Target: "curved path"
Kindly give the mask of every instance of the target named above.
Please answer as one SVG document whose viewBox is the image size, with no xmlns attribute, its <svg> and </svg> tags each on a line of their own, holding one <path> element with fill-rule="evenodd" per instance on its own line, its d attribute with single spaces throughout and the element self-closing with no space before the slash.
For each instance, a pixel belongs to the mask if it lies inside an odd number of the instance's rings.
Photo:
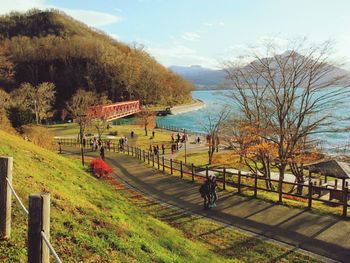
<svg viewBox="0 0 350 263">
<path fill-rule="evenodd" d="M 212 210 L 206 211 L 202 209 L 202 200 L 198 192 L 199 185 L 169 175 L 165 175 L 159 171 L 147 166 L 140 160 L 122 154 L 106 152 L 106 161 L 113 167 L 116 178 L 128 184 L 155 199 L 164 201 L 169 204 L 208 218 L 215 220 L 228 226 L 233 226 L 261 237 L 265 237 L 288 245 L 294 250 L 302 249 L 325 257 L 322 261 L 332 262 L 331 259 L 342 262 L 350 262 L 350 221 L 331 215 L 321 215 L 307 211 L 270 203 L 257 199 L 248 198 L 224 191 L 219 192 L 218 206 Z M 78 153 L 76 149 L 69 148 L 69 152 Z M 96 153 L 88 153 L 88 155 L 96 155 Z"/>
</svg>

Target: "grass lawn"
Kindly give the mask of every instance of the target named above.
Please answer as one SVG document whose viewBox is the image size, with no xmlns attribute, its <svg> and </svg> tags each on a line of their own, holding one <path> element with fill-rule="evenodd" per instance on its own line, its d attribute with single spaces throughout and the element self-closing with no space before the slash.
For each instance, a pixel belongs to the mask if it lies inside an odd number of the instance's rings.
<svg viewBox="0 0 350 263">
<path fill-rule="evenodd" d="M 14 187 L 23 201 L 28 207 L 28 194 L 39 192 L 49 192 L 51 196 L 51 239 L 54 247 L 64 262 L 270 262 L 274 260 L 281 262 L 319 262 L 309 257 L 293 252 L 281 247 L 246 235 L 229 228 L 223 228 L 215 222 L 194 216 L 183 215 L 174 219 L 171 215 L 179 212 L 159 204 L 150 205 L 150 200 L 136 193 L 113 181 L 102 181 L 93 177 L 83 169 L 78 160 L 66 158 L 55 153 L 38 147 L 15 136 L 0 131 L 0 155 L 14 156 L 14 168 L 13 181 Z M 13 201 L 12 226 L 12 236 L 11 240 L 0 241 L 0 250 L 1 260 L 8 262 L 26 262 L 26 238 L 27 220 L 15 201 Z"/>
<path fill-rule="evenodd" d="M 135 194 L 124 191 L 109 182 L 96 179 L 83 170 L 78 160 L 71 160 L 61 156 L 56 153 L 45 150 L 25 141 L 21 138 L 0 131 L 0 155 L 14 156 L 14 165 L 13 184 L 20 197 L 28 208 L 28 197 L 29 193 L 46 192 L 51 193 L 51 239 L 54 247 L 64 262 L 210 262 L 229 262 L 228 258 L 212 252 L 209 246 L 204 243 L 188 239 L 182 231 L 174 228 L 143 211 L 131 202 L 129 197 Z M 13 201 L 12 240 L 0 242 L 0 250 L 1 260 L 5 262 L 26 262 L 26 238 L 27 220 L 17 204 Z"/>
</svg>

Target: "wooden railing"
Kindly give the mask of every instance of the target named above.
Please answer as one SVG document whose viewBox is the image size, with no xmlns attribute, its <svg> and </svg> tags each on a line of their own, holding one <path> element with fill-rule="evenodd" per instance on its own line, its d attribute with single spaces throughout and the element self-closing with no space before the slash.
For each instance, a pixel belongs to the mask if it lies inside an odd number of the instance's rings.
<svg viewBox="0 0 350 263">
<path fill-rule="evenodd" d="M 317 185 L 311 181 L 302 184 L 267 178 L 261 176 L 250 174 L 244 171 L 230 172 L 225 168 L 218 168 L 214 169 L 207 166 L 203 167 L 198 167 L 193 164 L 185 164 L 184 162 L 173 159 L 167 159 L 160 155 L 156 155 L 153 153 L 145 150 L 138 147 L 126 145 L 123 147 L 111 141 L 109 150 L 115 152 L 123 153 L 139 159 L 148 164 L 164 172 L 168 172 L 172 175 L 176 173 L 182 178 L 188 177 L 194 182 L 196 179 L 202 181 L 209 177 L 210 174 L 215 174 L 218 182 L 223 189 L 230 187 L 236 189 L 239 194 L 245 191 L 252 191 L 254 197 L 258 197 L 258 193 L 263 191 L 277 194 L 279 204 L 282 203 L 283 199 L 288 199 L 295 198 L 293 200 L 307 203 L 307 208 L 312 210 L 313 201 L 318 201 L 328 205 L 337 206 L 342 206 L 342 216 L 346 218 L 349 205 L 348 202 L 350 196 L 347 183 L 341 190 L 334 187 L 330 188 L 321 185 Z M 60 146 L 65 145 L 80 145 L 76 140 L 72 141 L 66 139 L 57 141 Z M 284 190 L 284 188 L 289 187 L 299 187 L 303 189 L 301 194 Z M 321 198 L 321 196 L 328 193 L 330 199 Z M 273 189 L 266 187 L 266 183 L 274 185 Z"/>
<path fill-rule="evenodd" d="M 40 194 L 31 194 L 29 197 L 29 208 L 27 209 L 17 194 L 12 184 L 12 177 L 13 157 L 0 157 L 0 239 L 11 239 L 11 222 L 12 200 L 12 195 L 15 197 L 26 216 L 28 220 L 28 227 L 27 234 L 28 240 L 27 244 L 28 252 L 28 263 L 48 263 L 50 252 L 57 263 L 61 263 L 61 261 L 51 244 L 49 240 L 50 234 L 50 194 L 46 193 Z"/>
</svg>

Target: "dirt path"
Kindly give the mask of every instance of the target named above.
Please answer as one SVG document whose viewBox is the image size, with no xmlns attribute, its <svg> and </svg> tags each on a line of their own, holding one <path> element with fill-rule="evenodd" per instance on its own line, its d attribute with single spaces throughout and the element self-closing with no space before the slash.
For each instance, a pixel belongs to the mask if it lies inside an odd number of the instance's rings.
<svg viewBox="0 0 350 263">
<path fill-rule="evenodd" d="M 308 211 L 270 203 L 257 199 L 248 198 L 224 191 L 219 192 L 218 206 L 214 209 L 208 211 L 202 210 L 202 200 L 198 192 L 199 185 L 188 181 L 182 180 L 177 177 L 163 174 L 159 171 L 146 166 L 143 162 L 126 155 L 114 153 L 106 153 L 106 160 L 113 168 L 117 179 L 121 180 L 141 191 L 145 194 L 151 197 L 159 200 L 163 200 L 167 203 L 220 222 L 229 226 L 233 226 L 248 231 L 257 235 L 269 238 L 293 246 L 295 251 L 300 248 L 329 258 L 343 262 L 349 262 L 350 256 L 350 220 L 343 220 L 338 217 L 330 215 L 320 215 Z M 76 149 L 70 149 L 68 150 L 77 153 Z M 88 153 L 88 155 L 94 155 L 97 153 Z"/>
</svg>

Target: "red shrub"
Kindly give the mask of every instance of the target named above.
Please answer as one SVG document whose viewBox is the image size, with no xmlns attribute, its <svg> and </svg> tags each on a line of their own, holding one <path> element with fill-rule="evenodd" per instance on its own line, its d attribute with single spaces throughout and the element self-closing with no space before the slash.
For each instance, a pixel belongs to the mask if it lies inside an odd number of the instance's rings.
<svg viewBox="0 0 350 263">
<path fill-rule="evenodd" d="M 101 159 L 93 159 L 90 163 L 90 167 L 93 174 L 98 178 L 105 178 L 109 176 L 113 171 L 111 167 L 105 162 Z"/>
</svg>

